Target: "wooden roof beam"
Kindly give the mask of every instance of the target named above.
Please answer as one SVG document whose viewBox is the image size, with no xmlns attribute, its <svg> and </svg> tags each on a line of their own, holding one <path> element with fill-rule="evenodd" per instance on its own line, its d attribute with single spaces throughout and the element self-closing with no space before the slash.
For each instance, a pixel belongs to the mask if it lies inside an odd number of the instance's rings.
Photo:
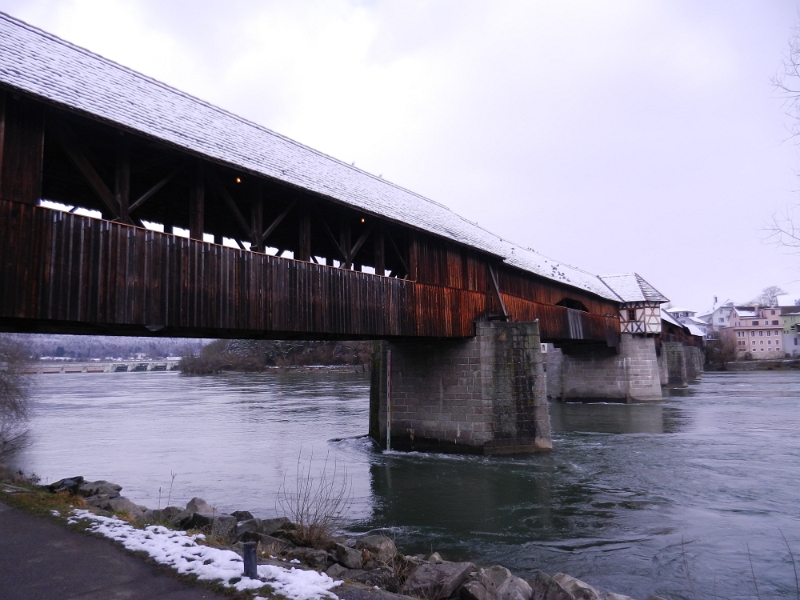
<svg viewBox="0 0 800 600">
<path fill-rule="evenodd" d="M 116 219 L 120 219 L 120 208 L 114 195 L 94 168 L 88 158 L 85 148 L 79 143 L 73 131 L 66 124 L 60 124 L 56 129 L 58 140 L 69 157 L 96 193 Z"/>
</svg>

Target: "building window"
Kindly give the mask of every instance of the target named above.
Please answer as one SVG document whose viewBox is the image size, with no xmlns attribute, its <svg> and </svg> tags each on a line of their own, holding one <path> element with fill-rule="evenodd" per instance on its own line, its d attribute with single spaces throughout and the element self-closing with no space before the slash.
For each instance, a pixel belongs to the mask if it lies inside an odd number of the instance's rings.
<svg viewBox="0 0 800 600">
<path fill-rule="evenodd" d="M 635 321 L 637 320 L 636 315 L 636 310 L 634 309 L 628 309 L 628 321 Z"/>
<path fill-rule="evenodd" d="M 761 344 L 763 347 L 764 343 L 762 339 L 760 342 L 760 346 Z"/>
<path fill-rule="evenodd" d="M 764 333 L 763 330 L 761 331 L 759 331 L 759 336 L 763 337 Z"/>
<path fill-rule="evenodd" d="M 771 331 L 767 331 L 767 335 L 768 337 L 771 336 Z"/>
<path fill-rule="evenodd" d="M 756 326 L 760 323 L 757 321 L 753 321 L 752 324 L 754 326 Z"/>
<path fill-rule="evenodd" d="M 796 336 L 794 339 L 794 345 L 797 346 L 798 344 L 798 339 Z"/>
<path fill-rule="evenodd" d="M 755 336 L 755 331 L 751 331 L 751 337 L 754 336 Z"/>
<path fill-rule="evenodd" d="M 764 348 L 761 348 L 760 351 L 763 352 L 764 352 Z"/>
<path fill-rule="evenodd" d="M 720 323 L 724 323 L 724 318 L 720 317 L 719 319 L 718 317 L 718 322 Z"/>
<path fill-rule="evenodd" d="M 772 342 L 770 339 L 767 343 L 768 343 L 769 346 L 770 344 L 771 346 Z"/>
<path fill-rule="evenodd" d="M 771 312 L 771 315 L 775 315 L 775 311 L 773 309 Z"/>
<path fill-rule="evenodd" d="M 756 342 L 754 339 L 752 342 L 752 345 L 755 345 L 756 343 Z"/>
<path fill-rule="evenodd" d="M 772 323 L 772 325 L 779 325 L 779 321 L 777 320 L 773 320 Z"/>
</svg>

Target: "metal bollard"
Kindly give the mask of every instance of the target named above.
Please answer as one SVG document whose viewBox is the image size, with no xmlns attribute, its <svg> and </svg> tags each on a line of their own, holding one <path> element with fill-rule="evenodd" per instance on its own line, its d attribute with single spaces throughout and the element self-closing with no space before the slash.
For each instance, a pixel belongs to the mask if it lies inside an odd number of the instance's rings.
<svg viewBox="0 0 800 600">
<path fill-rule="evenodd" d="M 249 578 L 256 579 L 258 578 L 257 567 L 257 548 L 258 542 L 245 542 L 243 546 L 244 570 L 244 576 Z"/>
</svg>

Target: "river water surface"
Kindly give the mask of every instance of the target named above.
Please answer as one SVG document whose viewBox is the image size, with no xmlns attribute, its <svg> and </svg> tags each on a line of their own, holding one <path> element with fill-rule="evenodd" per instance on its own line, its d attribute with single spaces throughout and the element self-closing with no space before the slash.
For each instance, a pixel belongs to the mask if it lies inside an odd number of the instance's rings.
<svg viewBox="0 0 800 600">
<path fill-rule="evenodd" d="M 800 563 L 800 372 L 706 373 L 703 382 L 654 405 L 550 404 L 555 451 L 545 455 L 490 458 L 377 452 L 363 435 L 368 428 L 368 375 L 321 372 L 191 377 L 170 373 L 44 375 L 37 378 L 31 447 L 20 457 L 20 466 L 50 481 L 74 475 L 119 482 L 130 499 L 152 507 L 183 503 L 199 495 L 223 511 L 245 509 L 264 517 L 280 512 L 281 485 L 292 488 L 298 467 L 318 472 L 327 456 L 329 473 L 345 474 L 352 487 L 351 531 L 386 530 L 407 553 L 438 551 L 448 560 L 468 559 L 483 565 L 502 564 L 521 576 L 565 571 L 596 586 L 643 599 L 652 592 L 670 598 L 696 598 L 756 598 L 753 570 L 761 598 L 796 598 L 795 575 L 786 541 Z"/>
</svg>

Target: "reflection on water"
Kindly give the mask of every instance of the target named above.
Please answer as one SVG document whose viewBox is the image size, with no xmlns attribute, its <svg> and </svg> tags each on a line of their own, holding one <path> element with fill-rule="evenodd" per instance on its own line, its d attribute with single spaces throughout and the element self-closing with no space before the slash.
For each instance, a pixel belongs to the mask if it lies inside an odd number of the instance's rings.
<svg viewBox="0 0 800 600">
<path fill-rule="evenodd" d="M 550 403 L 551 426 L 555 432 L 586 432 L 628 434 L 635 433 L 660 434 L 676 432 L 680 422 L 669 415 L 670 411 L 676 412 L 669 407 L 665 409 L 661 403 L 635 404 L 589 404 L 567 403 Z"/>
<path fill-rule="evenodd" d="M 688 565 L 699 597 L 755 598 L 747 551 L 749 547 L 762 598 L 795 598 L 794 575 L 781 531 L 800 557 L 800 506 L 797 489 L 800 478 L 800 373 L 759 373 L 706 374 L 702 383 L 654 405 L 551 404 L 555 451 L 549 454 L 487 458 L 377 452 L 363 435 L 368 425 L 368 380 L 366 375 L 328 373 L 240 375 L 190 378 L 169 374 L 122 374 L 40 377 L 40 401 L 33 424 L 35 444 L 22 459 L 25 466 L 50 479 L 76 474 L 119 481 L 134 501 L 156 505 L 159 486 L 167 489 L 171 471 L 178 472 L 172 497 L 182 502 L 200 494 L 223 510 L 246 508 L 263 515 L 274 514 L 277 489 L 294 475 L 299 455 L 331 456 L 347 469 L 354 487 L 353 531 L 388 530 L 408 552 L 440 551 L 448 559 L 470 559 L 482 564 L 502 564 L 529 578 L 538 570 L 568 572 L 598 586 L 643 598 L 652 593 L 673 598 L 691 598 L 684 565 Z"/>
</svg>

